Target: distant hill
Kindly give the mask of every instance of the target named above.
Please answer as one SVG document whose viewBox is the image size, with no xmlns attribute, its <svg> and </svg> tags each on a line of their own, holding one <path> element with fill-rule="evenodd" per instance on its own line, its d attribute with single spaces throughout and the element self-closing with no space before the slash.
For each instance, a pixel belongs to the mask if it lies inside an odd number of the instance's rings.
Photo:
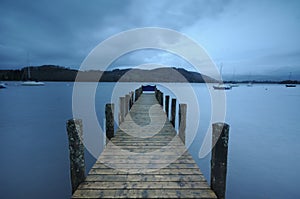
<svg viewBox="0 0 300 199">
<path fill-rule="evenodd" d="M 30 67 L 31 80 L 48 81 L 75 81 L 77 75 L 78 73 L 78 77 L 77 81 L 98 82 L 96 81 L 107 82 L 118 82 L 116 81 L 125 82 L 190 82 L 194 83 L 213 82 L 218 82 L 214 79 L 196 72 L 192 72 L 181 68 L 159 68 L 151 70 L 131 69 L 116 69 L 112 71 L 99 71 L 95 70 L 87 71 L 80 71 L 59 66 L 49 65 L 44 65 L 42 66 L 34 67 Z M 26 80 L 28 68 L 26 67 L 19 70 L 0 70 L 0 81 L 22 81 Z M 100 75 L 101 79 L 99 80 Z"/>
<path fill-rule="evenodd" d="M 44 66 L 34 67 L 30 67 L 30 76 L 31 76 L 30 80 L 49 81 L 61 81 L 59 80 L 66 81 L 73 81 L 76 77 L 78 71 L 59 66 L 49 65 L 42 65 Z M 27 80 L 28 74 L 28 67 L 25 67 L 20 70 L 0 70 L 0 80 L 5 81 L 23 81 Z"/>
</svg>

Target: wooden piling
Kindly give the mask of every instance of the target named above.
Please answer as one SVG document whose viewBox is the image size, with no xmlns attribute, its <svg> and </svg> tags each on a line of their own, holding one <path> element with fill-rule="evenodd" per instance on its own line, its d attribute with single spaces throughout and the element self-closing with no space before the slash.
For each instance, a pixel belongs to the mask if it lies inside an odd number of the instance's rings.
<svg viewBox="0 0 300 199">
<path fill-rule="evenodd" d="M 126 116 L 129 110 L 129 104 L 130 96 L 131 95 L 127 94 L 125 96 L 125 110 L 124 108 L 125 112 L 124 110 L 125 117 Z"/>
<path fill-rule="evenodd" d="M 68 120 L 66 125 L 69 143 L 70 161 L 70 173 L 71 177 L 72 193 L 74 193 L 80 183 L 84 181 L 85 177 L 85 169 L 84 150 L 84 146 L 82 141 L 83 137 L 83 133 L 82 120 L 80 119 L 72 119 Z"/>
<path fill-rule="evenodd" d="M 212 189 L 216 194 L 219 199 L 225 199 L 226 184 L 227 162 L 228 147 L 229 131 L 229 125 L 225 123 L 215 123 L 211 126 L 213 127 L 212 139 L 212 143 L 215 144 L 212 150 L 211 159 L 211 187 Z"/>
<path fill-rule="evenodd" d="M 168 120 L 169 118 L 169 102 L 170 96 L 166 95 L 165 98 L 165 110 Z"/>
<path fill-rule="evenodd" d="M 157 90 L 156 97 L 157 100 L 160 105 L 160 99 L 159 94 L 160 96 L 160 90 Z"/>
<path fill-rule="evenodd" d="M 163 93 L 159 90 L 156 89 L 155 94 L 157 100 L 162 107 L 163 105 Z"/>
<path fill-rule="evenodd" d="M 133 92 L 132 91 L 128 94 L 130 95 L 129 102 L 129 110 L 130 110 L 133 104 L 133 99 L 134 101 L 133 96 Z"/>
<path fill-rule="evenodd" d="M 183 143 L 185 144 L 186 122 L 187 106 L 186 104 L 179 104 L 179 132 L 178 134 Z"/>
<path fill-rule="evenodd" d="M 160 105 L 163 106 L 163 95 L 164 97 L 163 92 L 160 91 L 160 97 L 159 95 L 160 99 Z"/>
<path fill-rule="evenodd" d="M 137 88 L 135 91 L 135 101 L 137 101 L 139 96 L 138 92 L 139 92 Z"/>
<path fill-rule="evenodd" d="M 125 113 L 125 97 L 120 97 L 119 100 L 119 126 L 123 121 L 124 123 Z"/>
<path fill-rule="evenodd" d="M 105 109 L 106 125 L 106 136 L 107 140 L 106 144 L 108 144 L 108 140 L 112 140 L 111 139 L 114 135 L 114 113 L 113 115 L 114 111 L 114 104 L 106 104 Z"/>
<path fill-rule="evenodd" d="M 135 101 L 137 101 L 140 96 L 141 96 L 141 95 L 143 91 L 141 86 L 140 88 L 136 89 L 135 92 Z"/>
<path fill-rule="evenodd" d="M 176 99 L 173 98 L 171 102 L 171 121 L 170 121 L 173 126 L 174 128 L 175 126 L 175 122 L 176 108 Z"/>
</svg>

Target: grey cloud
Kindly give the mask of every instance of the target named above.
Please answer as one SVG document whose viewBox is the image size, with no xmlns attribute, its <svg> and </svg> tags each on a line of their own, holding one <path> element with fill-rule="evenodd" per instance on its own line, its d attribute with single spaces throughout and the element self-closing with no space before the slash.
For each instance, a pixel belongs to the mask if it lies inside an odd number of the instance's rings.
<svg viewBox="0 0 300 199">
<path fill-rule="evenodd" d="M 228 2 L 224 0 L 220 1 L 201 0 L 189 1 L 173 1 L 169 0 L 163 1 L 158 0 L 150 1 L 142 1 L 138 0 L 132 1 L 116 0 L 112 1 L 108 0 L 103 1 L 95 0 L 84 1 L 82 0 L 66 0 L 62 1 L 34 0 L 29 1 L 15 0 L 2 0 L 0 10 L 0 43 L 8 49 L 0 48 L 1 58 L 0 67 L 19 67 L 25 64 L 26 54 L 30 53 L 33 61 L 36 65 L 49 63 L 65 65 L 75 64 L 79 65 L 89 51 L 104 39 L 111 35 L 127 29 L 148 26 L 159 26 L 173 28 L 179 30 L 194 23 L 204 17 L 210 17 L 218 14 Z"/>
<path fill-rule="evenodd" d="M 31 62 L 36 65 L 45 64 L 53 64 L 78 67 L 91 50 L 106 38 L 128 29 L 155 26 L 174 29 L 189 35 L 202 44 L 208 49 L 214 59 L 230 61 L 240 68 L 251 67 L 259 69 L 261 65 L 282 65 L 286 60 L 289 65 L 299 66 L 300 62 L 297 56 L 284 55 L 288 51 L 299 52 L 299 40 L 300 26 L 298 9 L 300 4 L 297 0 L 287 2 L 277 1 L 203 0 L 153 0 L 149 1 L 137 0 L 54 0 L 1 0 L 0 7 L 0 68 L 20 68 L 26 64 L 26 55 L 30 52 Z M 175 63 L 182 64 L 181 60 L 161 52 L 149 53 L 141 52 L 136 57 L 134 53 L 119 59 L 115 64 L 127 65 L 142 64 L 141 62 L 154 61 L 171 64 Z M 273 62 L 271 56 L 260 59 L 254 59 L 269 54 L 279 54 Z M 169 42 L 176 42 L 171 37 Z M 254 64 L 250 66 L 250 62 Z"/>
<path fill-rule="evenodd" d="M 200 20 L 204 18 L 209 18 L 218 16 L 224 9 L 229 2 L 229 0 L 193 0 L 181 1 L 167 0 L 163 1 L 159 0 L 155 0 L 145 4 L 145 1 L 134 1 L 134 4 L 132 4 L 128 11 L 130 13 L 129 18 L 134 24 L 142 25 L 147 26 L 159 26 L 172 28 L 178 30 L 191 25 Z"/>
<path fill-rule="evenodd" d="M 0 67 L 13 66 L 11 65 L 19 66 L 24 64 L 24 57 L 29 52 L 33 57 L 37 57 L 37 64 L 49 63 L 64 64 L 69 64 L 76 63 L 78 66 L 86 54 L 99 42 L 93 34 L 96 30 L 101 29 L 105 31 L 105 20 L 116 13 L 121 15 L 124 9 L 120 1 L 94 1 L 82 1 L 78 0 L 66 1 L 3 1 L 0 10 L 0 26 L 1 30 L 0 35 L 0 41 L 1 45 L 11 50 L 8 51 L 0 47 L 0 52 L 2 56 Z M 102 38 L 109 36 L 102 33 Z M 68 62 L 67 57 L 72 58 Z"/>
</svg>

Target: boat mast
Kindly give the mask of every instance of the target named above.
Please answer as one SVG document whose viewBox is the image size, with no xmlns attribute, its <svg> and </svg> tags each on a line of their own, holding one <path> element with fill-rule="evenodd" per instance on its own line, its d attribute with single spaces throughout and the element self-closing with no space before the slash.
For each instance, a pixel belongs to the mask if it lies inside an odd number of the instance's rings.
<svg viewBox="0 0 300 199">
<path fill-rule="evenodd" d="M 220 66 L 220 72 L 221 82 L 223 82 L 222 72 L 223 64 L 221 61 Z"/>
<path fill-rule="evenodd" d="M 31 79 L 30 68 L 30 57 L 28 56 L 30 56 L 28 52 L 27 55 L 27 61 L 28 65 L 27 70 L 27 77 L 29 81 Z"/>
</svg>

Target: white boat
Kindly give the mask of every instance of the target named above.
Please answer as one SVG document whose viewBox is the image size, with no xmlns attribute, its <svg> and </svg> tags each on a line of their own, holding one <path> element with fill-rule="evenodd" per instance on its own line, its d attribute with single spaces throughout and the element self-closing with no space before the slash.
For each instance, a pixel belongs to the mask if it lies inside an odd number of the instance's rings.
<svg viewBox="0 0 300 199">
<path fill-rule="evenodd" d="M 0 83 L 0 89 L 5 88 L 6 88 L 6 87 L 5 83 Z"/>
<path fill-rule="evenodd" d="M 45 84 L 43 82 L 35 81 L 25 81 L 20 85 L 25 86 L 44 86 Z"/>
<path fill-rule="evenodd" d="M 287 84 L 284 86 L 289 87 L 296 87 L 296 84 Z"/>
<path fill-rule="evenodd" d="M 229 85 L 223 84 L 219 84 L 217 85 L 213 85 L 213 88 L 216 90 L 230 90 L 232 87 Z"/>
<path fill-rule="evenodd" d="M 230 90 L 232 87 L 229 85 L 222 83 L 217 84 L 219 85 L 213 85 L 213 88 L 216 90 Z M 220 75 L 222 79 L 222 69 L 223 65 L 221 62 L 220 67 Z"/>
<path fill-rule="evenodd" d="M 284 86 L 288 87 L 296 87 L 296 84 L 289 83 Z M 291 73 L 290 71 L 289 77 L 289 81 L 291 81 Z"/>
<path fill-rule="evenodd" d="M 236 83 L 232 83 L 228 85 L 231 87 L 238 87 L 240 85 Z"/>
<path fill-rule="evenodd" d="M 27 69 L 27 77 L 28 81 L 25 81 L 20 84 L 23 86 L 44 86 L 45 84 L 45 83 L 37 81 L 33 81 L 29 79 L 31 79 L 30 68 L 30 66 L 28 66 Z"/>
<path fill-rule="evenodd" d="M 250 82 L 246 85 L 249 87 L 252 87 L 253 86 L 252 82 Z"/>
<path fill-rule="evenodd" d="M 235 77 L 235 70 L 234 68 L 233 77 L 232 75 L 232 80 L 230 81 L 234 81 L 233 82 L 229 84 L 232 88 L 235 87 L 239 87 L 239 84 L 236 83 L 235 80 L 236 82 Z"/>
</svg>

